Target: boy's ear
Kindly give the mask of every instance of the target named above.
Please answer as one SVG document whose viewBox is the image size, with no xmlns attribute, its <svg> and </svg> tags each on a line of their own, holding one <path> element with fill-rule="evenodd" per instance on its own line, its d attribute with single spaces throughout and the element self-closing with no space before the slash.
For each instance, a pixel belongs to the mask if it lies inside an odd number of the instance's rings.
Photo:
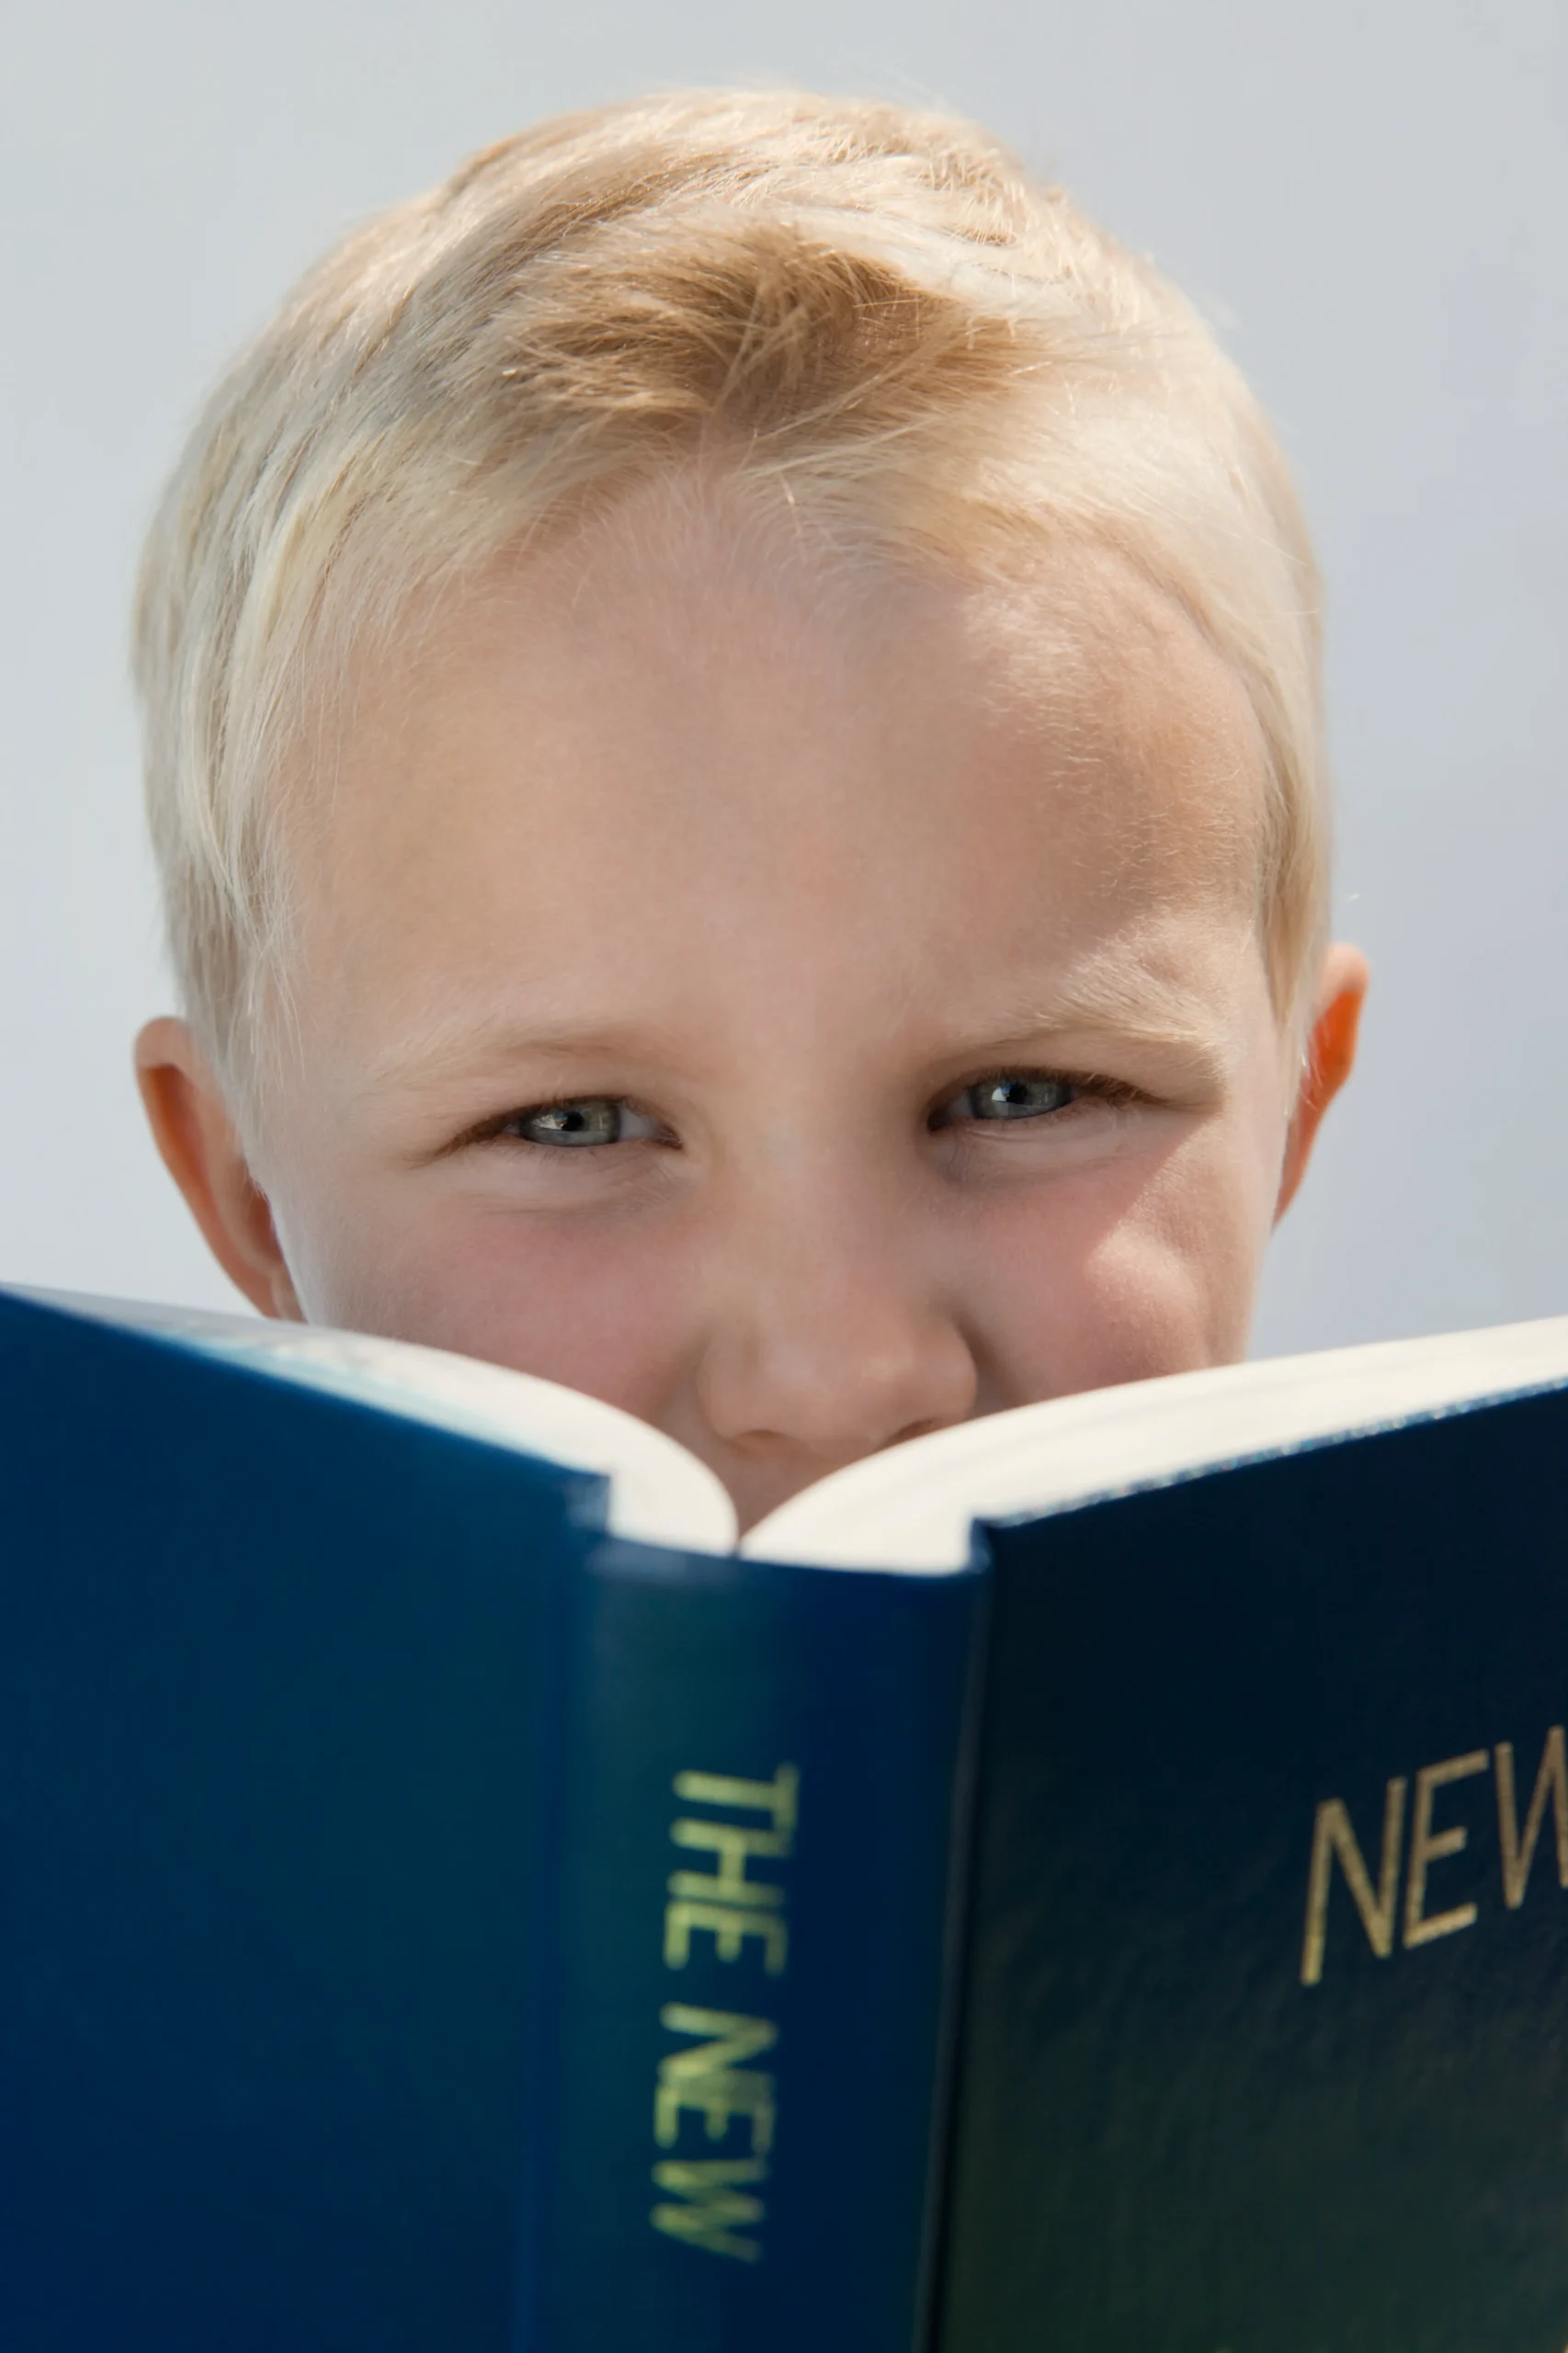
<svg viewBox="0 0 1568 2353">
<path fill-rule="evenodd" d="M 1323 1116 L 1349 1074 L 1355 1060 L 1359 1022 L 1369 979 L 1368 962 L 1359 949 L 1338 942 L 1328 949 L 1324 958 L 1303 1074 L 1290 1122 L 1274 1220 L 1282 1216 L 1301 1184 Z"/>
<path fill-rule="evenodd" d="M 264 1315 L 283 1320 L 304 1320 L 277 1236 L 268 1202 L 252 1176 L 241 1140 L 207 1060 L 187 1023 L 167 1016 L 151 1021 L 140 1031 L 135 1049 L 136 1079 L 157 1146 L 219 1264 L 250 1302 Z"/>
</svg>

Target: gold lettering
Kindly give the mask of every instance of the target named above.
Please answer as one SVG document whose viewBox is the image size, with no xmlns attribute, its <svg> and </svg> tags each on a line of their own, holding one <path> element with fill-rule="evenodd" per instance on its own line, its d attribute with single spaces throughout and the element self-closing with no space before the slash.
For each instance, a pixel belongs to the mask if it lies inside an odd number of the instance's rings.
<svg viewBox="0 0 1568 2353">
<path fill-rule="evenodd" d="M 1423 1768 L 1417 1773 L 1403 1918 L 1403 1944 L 1409 1949 L 1470 1927 L 1478 1916 L 1475 1903 L 1468 1903 L 1437 1915 L 1423 1917 L 1429 1864 L 1462 1851 L 1468 1843 L 1468 1829 L 1458 1824 L 1433 1836 L 1431 1824 L 1434 1795 L 1437 1789 L 1489 1769 L 1488 1752 L 1479 1749 Z"/>
<path fill-rule="evenodd" d="M 717 1859 L 714 1872 L 676 1871 L 666 1881 L 673 1901 L 665 1908 L 664 1953 L 667 1967 L 686 1966 L 695 1933 L 711 1934 L 719 1960 L 731 1963 L 740 1959 L 748 1937 L 761 1942 L 766 1973 L 782 1975 L 788 1961 L 788 1932 L 782 1917 L 785 1892 L 777 1883 L 747 1878 L 750 1859 L 778 1859 L 790 1856 L 798 1816 L 799 1772 L 795 1765 L 780 1765 L 770 1782 L 687 1770 L 675 1776 L 673 1789 L 687 1802 L 766 1813 L 773 1824 L 767 1829 L 683 1817 L 673 1823 L 670 1835 L 676 1846 L 706 1851 Z"/>
<path fill-rule="evenodd" d="M 799 1770 L 794 1765 L 781 1764 L 769 1782 L 691 1771 L 676 1773 L 673 1784 L 675 1794 L 687 1803 L 733 1811 L 759 1811 L 770 1815 L 775 1831 L 787 1839 L 792 1836 L 798 1819 Z"/>
<path fill-rule="evenodd" d="M 782 1905 L 784 1890 L 774 1884 L 748 1881 L 745 1875 L 748 1858 L 778 1859 L 789 1855 L 790 1840 L 784 1833 L 685 1818 L 675 1821 L 670 1833 L 673 1843 L 685 1847 L 709 1850 L 719 1858 L 719 1869 L 713 1876 L 681 1870 L 667 1881 L 670 1893 L 699 1901 L 767 1907 Z"/>
<path fill-rule="evenodd" d="M 766 2212 L 761 2200 L 740 2193 L 744 2186 L 762 2183 L 767 2177 L 767 2165 L 757 2160 L 687 2162 L 670 2159 L 654 2165 L 653 2178 L 656 2188 L 690 2202 L 681 2205 L 660 2203 L 652 2209 L 650 2219 L 654 2229 L 713 2253 L 756 2262 L 763 2251 L 758 2242 L 737 2236 L 737 2230 L 760 2224 Z"/>
<path fill-rule="evenodd" d="M 1407 1779 L 1402 1777 L 1389 1780 L 1386 1790 L 1379 1885 L 1376 1896 L 1344 1802 L 1336 1798 L 1318 1804 L 1314 1822 L 1301 1978 L 1303 1986 L 1320 1983 L 1323 1973 L 1327 1913 L 1333 1862 L 1336 1855 L 1374 1954 L 1387 1959 L 1392 1951 Z"/>
<path fill-rule="evenodd" d="M 749 2136 L 749 2154 L 695 2161 L 674 2156 L 653 2167 L 653 2181 L 671 2197 L 650 2211 L 653 2227 L 690 2245 L 745 2261 L 761 2259 L 761 2243 L 740 2234 L 765 2221 L 764 2203 L 745 2191 L 766 2179 L 776 2123 L 775 2077 L 744 2064 L 777 2043 L 778 2028 L 769 2020 L 677 2004 L 661 2009 L 660 2023 L 670 2033 L 706 2039 L 661 2060 L 653 2096 L 654 2136 L 661 2148 L 676 2149 L 685 2116 L 700 2116 L 708 2141 L 723 2142 L 737 2126 Z M 668 1877 L 663 1956 L 668 1968 L 685 1967 L 697 1934 L 710 1936 L 718 1961 L 737 1962 L 752 1939 L 760 1944 L 765 1970 L 771 1977 L 783 1974 L 787 1961 L 786 1890 L 775 1881 L 747 1875 L 753 1861 L 778 1861 L 791 1855 L 799 1812 L 799 1768 L 784 1763 L 768 1781 L 695 1771 L 677 1772 L 672 1783 L 676 1797 L 692 1807 L 764 1816 L 766 1827 L 683 1815 L 670 1828 L 673 1844 L 712 1859 L 710 1871 L 676 1870 Z"/>
<path fill-rule="evenodd" d="M 1522 1836 L 1517 1824 L 1513 1745 L 1499 1742 L 1494 1752 L 1505 1901 L 1507 1907 L 1517 1909 L 1523 1904 L 1549 1793 L 1552 1801 L 1560 1886 L 1568 1887 L 1568 1761 L 1565 1757 L 1564 1726 L 1553 1725 L 1549 1731 Z"/>
<path fill-rule="evenodd" d="M 771 1911 L 744 1910 L 729 1905 L 678 1900 L 665 1905 L 664 1958 L 667 1967 L 684 1967 L 689 1958 L 691 1936 L 704 1932 L 713 1935 L 718 1959 L 732 1963 L 740 1958 L 745 1938 L 756 1938 L 763 1944 L 765 1972 L 771 1976 L 783 1974 L 788 1961 L 788 1933 L 785 1922 Z"/>
<path fill-rule="evenodd" d="M 714 2038 L 692 2049 L 670 2054 L 661 2061 L 654 2103 L 654 2133 L 659 2145 L 671 2148 L 678 2141 L 682 2111 L 701 2113 L 709 2140 L 722 2140 L 733 2120 L 741 2119 L 749 2129 L 753 2156 L 765 2156 L 771 2145 L 775 2120 L 774 2077 L 745 2069 L 742 2063 L 772 2047 L 778 2039 L 778 2028 L 768 2020 L 673 2004 L 662 2008 L 659 2021 L 669 2032 Z"/>
</svg>

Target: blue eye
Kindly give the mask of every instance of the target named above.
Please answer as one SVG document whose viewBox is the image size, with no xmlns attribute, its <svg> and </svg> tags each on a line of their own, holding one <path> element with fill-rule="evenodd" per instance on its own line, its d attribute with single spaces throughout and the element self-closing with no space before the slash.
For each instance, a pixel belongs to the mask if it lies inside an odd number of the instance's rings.
<svg viewBox="0 0 1568 2353">
<path fill-rule="evenodd" d="M 530 1144 L 573 1148 L 611 1145 L 653 1131 L 653 1123 L 617 1098 L 589 1097 L 545 1105 L 514 1115 L 501 1131 Z"/>
<path fill-rule="evenodd" d="M 965 1087 L 953 1108 L 956 1116 L 981 1121 L 998 1122 L 1037 1119 L 1065 1108 L 1079 1097 L 1081 1090 L 1065 1078 L 1036 1074 L 1002 1073 Z"/>
</svg>

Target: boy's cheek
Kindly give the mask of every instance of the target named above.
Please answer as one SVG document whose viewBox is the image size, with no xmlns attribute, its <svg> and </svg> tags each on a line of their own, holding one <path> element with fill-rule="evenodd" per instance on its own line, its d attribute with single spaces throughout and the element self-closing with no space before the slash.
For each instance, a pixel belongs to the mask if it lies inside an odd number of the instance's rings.
<svg viewBox="0 0 1568 2353">
<path fill-rule="evenodd" d="M 1194 1153 L 1187 1162 L 1178 1161 L 1113 1236 L 1103 1254 L 1102 1304 L 1108 1327 L 1125 1326 L 1142 1362 L 1125 1378 L 1142 1378 L 1234 1361 L 1246 1354 L 1256 1295 L 1271 1222 L 1273 1174 L 1243 1153 Z"/>
<path fill-rule="evenodd" d="M 1045 1302 L 1031 1332 L 1018 1336 L 1032 1360 L 1023 1365 L 1008 1403 L 1022 1403 L 1235 1360 L 1245 1351 L 1256 1267 L 1241 1257 L 1192 1250 L 1157 1229 L 1131 1226 L 1119 1229 L 1089 1261 L 1067 1270 L 1059 1296 L 1072 1304 L 1053 1316 Z"/>
<path fill-rule="evenodd" d="M 585 1222 L 507 1215 L 444 1201 L 411 1213 L 406 1200 L 361 1201 L 357 1216 L 296 1221 L 294 1249 L 285 1248 L 309 1320 L 443 1348 L 562 1382 L 653 1420 L 660 1420 L 686 1342 L 684 1302 L 691 1295 L 679 1252 L 627 1243 Z"/>
<path fill-rule="evenodd" d="M 1104 1181 L 1058 1188 L 1033 1203 L 1020 1204 L 985 1237 L 970 1291 L 978 1303 L 975 1342 L 1001 1407 L 1237 1359 L 1244 1355 L 1270 1220 L 1273 1175 L 1265 1155 L 1248 1153 L 1235 1135 L 1201 1131 L 1156 1163 L 1105 1172 Z"/>
</svg>

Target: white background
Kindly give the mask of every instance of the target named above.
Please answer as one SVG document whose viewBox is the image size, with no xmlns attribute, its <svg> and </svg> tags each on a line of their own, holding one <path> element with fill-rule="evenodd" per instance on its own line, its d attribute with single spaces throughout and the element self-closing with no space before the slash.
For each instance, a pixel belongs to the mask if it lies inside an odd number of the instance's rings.
<svg viewBox="0 0 1568 2353">
<path fill-rule="evenodd" d="M 122 650 L 130 574 L 156 487 L 207 381 L 300 268 L 352 221 L 444 174 L 464 152 L 544 112 L 686 81 L 785 81 L 947 106 L 982 118 L 1197 295 L 1263 393 L 1297 466 L 1330 583 L 1332 725 L 1342 790 L 1341 926 L 1370 950 L 1376 977 L 1362 1066 L 1276 1248 L 1257 1339 L 1269 1351 L 1568 1310 L 1568 926 L 1564 244 L 1568 225 L 1568 17 L 1555 0 L 566 0 L 549 9 L 498 0 L 8 0 L 0 12 L 0 1279 L 232 1304 L 142 1135 L 127 1060 L 137 1019 L 165 1005 Z"/>
</svg>

